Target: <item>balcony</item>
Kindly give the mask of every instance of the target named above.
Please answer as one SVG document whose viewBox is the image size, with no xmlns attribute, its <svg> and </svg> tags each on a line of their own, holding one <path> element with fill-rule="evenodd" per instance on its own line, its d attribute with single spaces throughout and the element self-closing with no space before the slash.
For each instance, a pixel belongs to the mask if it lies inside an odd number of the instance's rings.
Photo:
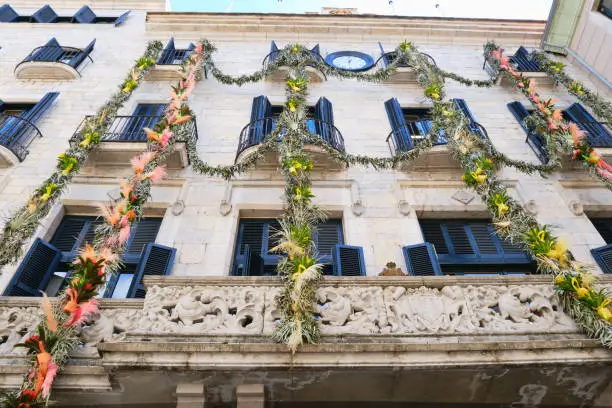
<svg viewBox="0 0 612 408">
<path fill-rule="evenodd" d="M 51 39 L 45 46 L 37 47 L 22 61 L 15 68 L 14 72 L 16 79 L 49 80 L 73 80 L 79 78 L 84 67 L 93 61 L 89 54 L 93 51 L 95 40 L 83 49 L 61 46 L 55 39 Z"/>
<path fill-rule="evenodd" d="M 510 65 L 518 72 L 522 73 L 524 77 L 535 81 L 539 87 L 552 87 L 555 85 L 554 81 L 531 55 L 527 49 L 521 46 L 510 59 Z M 484 61 L 483 68 L 492 77 L 495 73 L 488 59 Z M 504 76 L 501 76 L 497 83 L 506 86 L 512 87 L 515 84 Z"/>
<path fill-rule="evenodd" d="M 246 125 L 241 131 L 235 162 L 238 163 L 247 159 L 268 136 L 272 134 L 275 129 L 277 121 L 277 117 L 268 117 L 251 122 Z M 308 130 L 314 135 L 319 137 L 330 146 L 341 153 L 345 151 L 343 136 L 333 124 L 318 119 L 307 119 Z M 345 168 L 335 161 L 319 146 L 310 144 L 306 144 L 303 149 L 309 153 L 317 168 L 331 170 L 339 170 Z M 263 161 L 260 165 L 271 167 L 277 167 L 279 163 L 279 157 L 277 152 L 268 152 L 265 156 Z M 279 140 L 283 137 L 285 130 L 281 129 L 278 136 Z"/>
<path fill-rule="evenodd" d="M 312 65 L 307 65 L 305 68 L 306 73 L 311 83 L 321 83 L 327 79 L 324 73 L 320 71 Z M 277 82 L 283 82 L 287 80 L 287 75 L 290 70 L 289 66 L 280 66 L 278 70 L 277 70 L 266 78 L 268 81 Z M 280 51 L 278 49 L 268 54 L 263 60 L 262 65 L 266 69 L 269 64 L 275 62 L 279 55 Z M 321 62 L 324 62 L 323 57 L 319 54 L 317 46 L 309 52 L 313 58 Z"/>
<path fill-rule="evenodd" d="M 409 64 L 402 63 L 398 64 L 396 69 L 385 82 L 388 83 L 407 83 L 414 84 L 418 83 L 416 73 L 412 67 Z M 385 52 L 381 44 L 379 42 L 379 46 L 381 50 L 381 55 L 376 62 L 374 66 L 378 69 L 385 69 L 397 59 L 397 52 L 394 51 L 390 52 Z M 426 53 L 421 53 L 433 66 L 437 66 L 435 59 L 430 55 Z"/>
<path fill-rule="evenodd" d="M 209 403 L 235 404 L 235 386 L 245 383 L 262 383 L 273 400 L 284 402 L 284 407 L 313 404 L 324 396 L 327 402 L 353 402 L 345 406 L 361 407 L 365 401 L 376 407 L 393 401 L 399 406 L 446 406 L 446 402 L 473 408 L 484 403 L 507 406 L 535 388 L 546 390 L 546 406 L 578 407 L 587 396 L 599 406 L 609 406 L 611 353 L 594 340 L 587 338 L 559 306 L 549 276 L 487 277 L 325 277 L 316 293 L 315 313 L 322 333 L 321 344 L 301 347 L 294 356 L 270 338 L 279 318 L 275 298 L 282 290 L 278 277 L 145 277 L 146 299 L 101 299 L 101 319 L 84 330 L 84 346 L 76 351 L 56 383 L 54 398 L 63 406 L 76 398 L 77 405 L 100 406 L 132 402 L 147 406 L 176 406 L 174 393 L 179 383 L 205 384 Z M 19 388 L 25 368 L 25 349 L 12 347 L 28 336 L 40 317 L 39 299 L 4 297 L 0 299 L 0 389 Z M 612 276 L 601 276 L 602 285 L 612 285 Z M 567 384 L 586 384 L 577 388 Z"/>
<path fill-rule="evenodd" d="M 186 49 L 179 49 L 175 48 L 174 39 L 172 37 L 159 56 L 154 67 L 146 76 L 146 80 L 151 81 L 177 81 L 183 79 L 183 72 L 180 70 L 185 59 L 190 56 L 195 48 L 195 44 L 190 44 Z"/>
<path fill-rule="evenodd" d="M 402 153 L 410 151 L 429 136 L 431 131 L 431 121 L 425 120 L 419 121 L 406 121 L 406 123 L 398 128 L 391 131 L 386 140 L 392 156 Z M 409 163 L 404 166 L 404 170 L 414 170 L 433 171 L 443 169 L 456 169 L 459 165 L 456 160 L 451 157 L 446 145 L 448 141 L 443 132 L 441 132 L 437 135 L 432 135 L 434 141 L 432 148 L 425 152 L 418 158 Z M 488 139 L 488 135 L 486 130 L 483 126 L 476 122 L 472 122 L 467 126 L 473 134 L 479 137 Z"/>
<path fill-rule="evenodd" d="M 99 145 L 90 154 L 86 164 L 97 166 L 122 166 L 129 165 L 130 159 L 135 155 L 145 150 L 147 138 L 143 128 L 153 128 L 156 123 L 161 120 L 162 116 L 133 116 L 115 116 L 110 123 L 106 131 L 101 137 Z M 176 143 L 174 151 L 165 162 L 168 169 L 182 169 L 189 165 L 185 143 Z M 186 124 L 192 137 L 197 140 L 198 134 L 195 119 Z M 73 137 L 75 141 L 92 116 L 87 116 L 79 126 Z"/>
<path fill-rule="evenodd" d="M 38 137 L 42 137 L 40 130 L 30 121 L 24 118 L 17 116 L 4 114 L 0 114 L 0 168 L 10 167 L 24 160 L 29 153 L 28 148 L 34 139 Z"/>
</svg>

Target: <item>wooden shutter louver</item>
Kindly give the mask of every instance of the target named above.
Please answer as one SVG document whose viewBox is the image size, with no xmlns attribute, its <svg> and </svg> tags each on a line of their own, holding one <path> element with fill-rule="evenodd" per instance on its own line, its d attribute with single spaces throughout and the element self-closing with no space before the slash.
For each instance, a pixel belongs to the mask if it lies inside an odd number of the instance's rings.
<svg viewBox="0 0 612 408">
<path fill-rule="evenodd" d="M 162 276 L 169 275 L 171 271 L 176 253 L 176 249 L 153 243 L 148 243 L 145 248 L 143 255 L 136 269 L 136 272 L 128 293 L 128 297 L 144 298 L 146 293 L 143 282 L 143 276 Z"/>
<path fill-rule="evenodd" d="M 577 125 L 581 129 L 587 132 L 586 137 L 590 144 L 594 147 L 612 147 L 612 136 L 608 130 L 600 123 L 579 103 L 574 103 L 568 107 L 565 111 L 566 116 Z"/>
<path fill-rule="evenodd" d="M 17 21 L 19 17 L 19 15 L 9 4 L 5 4 L 1 6 L 0 7 L 0 22 L 8 23 Z"/>
<path fill-rule="evenodd" d="M 413 276 L 441 276 L 442 274 L 439 262 L 434 248 L 429 242 L 415 245 L 405 246 L 402 248 L 406 263 L 408 275 Z"/>
<path fill-rule="evenodd" d="M 611 245 L 607 245 L 599 248 L 591 249 L 591 252 L 593 257 L 604 273 L 608 274 L 612 273 L 612 243 Z"/>
<path fill-rule="evenodd" d="M 96 15 L 91 9 L 91 8 L 86 5 L 85 4 L 82 8 L 77 11 L 73 17 L 73 21 L 75 21 L 80 24 L 90 24 L 95 23 L 96 19 Z"/>
<path fill-rule="evenodd" d="M 362 247 L 337 244 L 334 248 L 333 253 L 333 267 L 334 275 L 339 276 L 366 276 L 364 257 Z"/>
<path fill-rule="evenodd" d="M 4 294 L 6 296 L 40 296 L 40 290 L 44 289 L 61 258 L 61 251 L 57 248 L 43 240 L 37 238 L 28 251 Z"/>
<path fill-rule="evenodd" d="M 392 132 L 396 150 L 399 152 L 403 152 L 411 150 L 414 146 L 414 144 L 408 129 L 401 107 L 397 98 L 391 98 L 384 103 L 387 114 Z"/>
<path fill-rule="evenodd" d="M 45 5 L 33 14 L 31 18 L 32 22 L 43 23 L 53 23 L 57 22 L 58 16 L 56 12 L 52 9 L 50 5 Z"/>
</svg>

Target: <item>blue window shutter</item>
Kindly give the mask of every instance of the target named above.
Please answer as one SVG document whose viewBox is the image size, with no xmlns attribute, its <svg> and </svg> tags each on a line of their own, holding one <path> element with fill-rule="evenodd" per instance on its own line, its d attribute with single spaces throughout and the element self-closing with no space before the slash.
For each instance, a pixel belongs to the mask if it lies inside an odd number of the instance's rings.
<svg viewBox="0 0 612 408">
<path fill-rule="evenodd" d="M 612 147 L 612 136 L 608 130 L 601 124 L 579 103 L 574 103 L 565 110 L 565 114 L 569 119 L 577 124 L 579 128 L 587 132 L 586 137 L 589 142 L 595 147 Z"/>
<path fill-rule="evenodd" d="M 52 104 L 59 95 L 59 92 L 49 92 L 42 97 L 41 100 L 28 110 L 21 113 L 20 117 L 29 121 L 35 123 L 42 117 L 44 113 Z"/>
<path fill-rule="evenodd" d="M 364 257 L 362 247 L 337 244 L 334 248 L 333 253 L 333 267 L 334 275 L 339 276 L 366 276 Z"/>
<path fill-rule="evenodd" d="M 81 24 L 90 24 L 95 23 L 96 19 L 96 14 L 86 5 L 85 4 L 82 8 L 77 11 L 73 17 L 73 21 L 74 21 Z"/>
<path fill-rule="evenodd" d="M 34 242 L 24 258 L 16 273 L 4 294 L 6 296 L 41 296 L 39 291 L 45 288 L 52 274 L 60 261 L 61 254 L 60 250 L 48 243 L 38 238 Z"/>
<path fill-rule="evenodd" d="M 262 142 L 265 137 L 272 132 L 273 120 L 271 117 L 272 110 L 272 106 L 269 100 L 266 96 L 261 95 L 253 99 L 252 108 L 250 119 L 249 136 L 249 145 L 254 145 Z"/>
<path fill-rule="evenodd" d="M 14 22 L 19 18 L 19 14 L 8 4 L 3 4 L 5 5 L 0 6 L 0 22 Z"/>
<path fill-rule="evenodd" d="M 408 275 L 415 276 L 441 276 L 442 274 L 438 259 L 434 247 L 429 243 L 406 246 L 402 247 L 407 267 Z"/>
<path fill-rule="evenodd" d="M 176 249 L 153 243 L 148 243 L 145 248 L 143 254 L 137 267 L 135 275 L 128 292 L 128 297 L 144 298 L 146 293 L 143 282 L 143 276 L 160 276 L 169 275 L 171 271 L 176 253 Z"/>
<path fill-rule="evenodd" d="M 547 163 L 549 159 L 546 150 L 546 141 L 536 132 L 528 128 L 524 121 L 529 114 L 526 108 L 519 102 L 515 101 L 507 104 L 508 109 L 509 109 L 521 126 L 527 135 L 527 142 L 542 163 Z"/>
<path fill-rule="evenodd" d="M 122 130 L 120 131 L 121 135 L 120 140 L 127 141 L 147 141 L 143 128 L 153 128 L 158 121 L 168 105 L 166 104 L 138 104 L 133 112 L 132 117 L 127 120 Z"/>
<path fill-rule="evenodd" d="M 117 26 L 123 23 L 127 18 L 131 12 L 132 11 L 128 11 L 118 17 L 114 22 L 114 26 Z"/>
<path fill-rule="evenodd" d="M 275 42 L 272 39 L 270 49 L 269 62 L 273 62 L 277 60 L 279 50 Z"/>
<path fill-rule="evenodd" d="M 517 65 L 518 71 L 525 72 L 541 72 L 542 70 L 537 60 L 531 58 L 528 51 L 522 45 L 510 59 L 511 62 Z"/>
<path fill-rule="evenodd" d="M 31 20 L 38 23 L 56 23 L 58 16 L 55 12 L 50 5 L 45 5 L 37 11 L 32 15 Z"/>
<path fill-rule="evenodd" d="M 612 273 L 612 243 L 611 245 L 607 245 L 599 248 L 591 249 L 591 252 L 593 257 L 604 273 L 608 274 Z"/>
<path fill-rule="evenodd" d="M 133 222 L 131 235 L 126 244 L 126 250 L 124 254 L 125 258 L 133 257 L 137 258 L 140 256 L 147 245 L 155 242 L 158 233 L 161 226 L 162 218 L 143 218 L 135 222 Z"/>
<path fill-rule="evenodd" d="M 454 98 L 453 101 L 457 107 L 464 116 L 468 121 L 468 127 L 471 132 L 482 139 L 484 139 L 485 135 L 477 124 L 475 119 L 465 100 L 458 98 Z"/>
<path fill-rule="evenodd" d="M 314 115 L 316 120 L 315 123 L 315 132 L 323 139 L 328 142 L 333 142 L 332 138 L 334 130 L 333 127 L 334 123 L 333 112 L 333 107 L 331 102 L 325 97 L 321 97 L 318 101 L 315 106 L 315 110 Z"/>
<path fill-rule="evenodd" d="M 175 54 L 176 48 L 175 50 L 174 39 L 172 36 L 164 48 L 158 59 L 157 63 L 160 64 L 170 64 L 173 62 Z"/>
<path fill-rule="evenodd" d="M 81 52 L 76 55 L 69 63 L 72 67 L 76 69 L 90 54 L 93 50 L 96 42 L 96 39 L 95 39 L 89 43 L 86 47 L 81 50 Z"/>
<path fill-rule="evenodd" d="M 414 145 L 406 124 L 401 107 L 397 98 L 391 98 L 385 102 L 385 107 L 390 124 L 397 152 L 410 151 L 414 146 Z"/>
<path fill-rule="evenodd" d="M 91 217 L 65 216 L 56 230 L 50 242 L 53 246 L 62 252 L 74 256 L 76 256 L 78 249 L 82 246 L 83 240 L 89 229 Z M 91 238 L 86 241 L 90 244 L 93 244 L 93 233 Z M 69 259 L 65 261 L 71 261 Z"/>
<path fill-rule="evenodd" d="M 63 49 L 59 43 L 55 38 L 51 38 L 44 46 L 40 48 L 36 51 L 26 58 L 26 61 L 37 61 L 54 62 L 58 60 L 64 53 Z"/>
<path fill-rule="evenodd" d="M 311 53 L 315 59 L 319 61 L 323 61 L 323 59 L 321 55 L 320 48 L 319 44 L 317 44 L 311 49 Z"/>
<path fill-rule="evenodd" d="M 378 42 L 379 47 L 381 52 L 381 56 L 384 63 L 384 67 L 386 68 L 388 66 L 390 62 L 388 57 L 385 53 L 383 46 L 382 46 L 381 42 Z"/>
</svg>

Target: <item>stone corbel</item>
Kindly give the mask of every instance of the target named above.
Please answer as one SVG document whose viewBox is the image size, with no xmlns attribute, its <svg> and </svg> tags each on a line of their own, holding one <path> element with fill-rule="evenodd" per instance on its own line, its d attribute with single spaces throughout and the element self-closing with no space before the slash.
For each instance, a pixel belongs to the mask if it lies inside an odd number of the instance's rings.
<svg viewBox="0 0 612 408">
<path fill-rule="evenodd" d="M 231 201 L 232 189 L 232 185 L 228 182 L 225 189 L 224 196 L 224 197 L 221 201 L 219 207 L 219 212 L 222 216 L 226 216 L 231 213 L 232 209 Z"/>
<path fill-rule="evenodd" d="M 354 181 L 351 185 L 351 210 L 356 216 L 360 216 L 364 213 L 365 209 L 361 199 L 359 186 L 357 182 Z"/>
<path fill-rule="evenodd" d="M 405 198 L 405 191 L 399 183 L 395 183 L 394 188 L 394 194 L 397 201 L 397 206 L 399 213 L 405 216 L 410 215 L 412 211 L 412 207 L 409 202 Z"/>
</svg>

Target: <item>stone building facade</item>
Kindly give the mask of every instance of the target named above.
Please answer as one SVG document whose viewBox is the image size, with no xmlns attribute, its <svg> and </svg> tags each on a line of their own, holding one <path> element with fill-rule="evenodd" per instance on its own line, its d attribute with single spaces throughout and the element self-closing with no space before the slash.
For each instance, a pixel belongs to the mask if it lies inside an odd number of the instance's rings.
<svg viewBox="0 0 612 408">
<path fill-rule="evenodd" d="M 278 218 L 282 210 L 283 181 L 273 160 L 229 182 L 195 174 L 180 148 L 166 179 L 155 186 L 145 217 L 156 220 L 153 242 L 177 250 L 170 276 L 145 278 L 146 298 L 127 298 L 131 269 L 102 302 L 102 318 L 84 332 L 84 344 L 58 379 L 54 396 L 61 406 L 202 407 L 204 403 L 243 407 L 308 405 L 319 401 L 354 407 L 364 404 L 410 403 L 414 406 L 535 406 L 612 406 L 611 354 L 583 335 L 557 305 L 549 277 L 526 274 L 531 270 L 476 265 L 474 271 L 443 264 L 444 276 L 377 277 L 388 261 L 407 271 L 403 247 L 425 242 L 424 224 L 488 222 L 487 209 L 474 193 L 464 189 L 460 169 L 443 145 L 435 147 L 411 167 L 388 172 L 356 167 L 344 169 L 321 157 L 313 174 L 315 201 L 335 223 L 337 243 L 363 248 L 364 276 L 328 276 L 317 294 L 324 344 L 303 347 L 295 356 L 268 338 L 278 317 L 273 301 L 281 286 L 275 277 L 255 276 L 270 272 L 268 263 L 256 274 L 240 268 L 248 220 L 254 220 L 256 239 L 270 240 L 269 224 L 257 224 L 257 220 Z M 406 38 L 435 59 L 438 66 L 474 79 L 489 78 L 483 67 L 482 44 L 493 39 L 511 54 L 520 47 L 539 48 L 546 22 L 323 15 L 251 15 L 166 12 L 164 0 L 100 1 L 89 4 L 96 15 L 113 20 L 131 11 L 120 24 L 98 24 L 15 22 L 0 23 L 0 100 L 11 106 L 38 102 L 49 93 L 59 93 L 35 122 L 42 137 L 33 138 L 23 161 L 4 150 L 5 167 L 0 170 L 0 210 L 5 218 L 47 177 L 85 116 L 93 114 L 116 89 L 149 40 L 173 41 L 178 50 L 204 37 L 219 49 L 213 57 L 224 72 L 238 76 L 259 69 L 273 42 L 281 46 L 296 42 L 319 49 L 322 56 L 343 50 L 360 51 L 377 59 Z M 606 245 L 605 227 L 612 222 L 612 194 L 579 168 L 568 167 L 546 179 L 503 168 L 499 173 L 513 195 L 542 222 L 554 225 L 576 259 L 601 272 L 590 251 Z M 341 133 L 347 153 L 389 157 L 387 138 L 392 130 L 384 102 L 395 97 L 409 118 L 426 122 L 428 103 L 413 76 L 408 73 L 377 84 L 318 77 L 310 86 L 309 104 L 314 107 L 325 96 L 333 105 L 333 125 Z M 229 164 L 236 160 L 240 136 L 249 130 L 255 97 L 265 95 L 273 107 L 284 103 L 284 81 L 275 77 L 242 87 L 222 85 L 209 76 L 198 84 L 189 102 L 197 116 L 198 154 L 210 164 Z M 129 158 L 145 145 L 131 141 L 103 142 L 40 226 L 28 247 L 38 238 L 57 244 L 69 218 L 82 227 L 97 214 L 97 204 L 116 197 L 120 179 L 129 174 Z M 448 81 L 447 95 L 465 100 L 475 120 L 484 127 L 495 147 L 516 160 L 538 161 L 507 104 L 516 101 L 528 104 L 520 94 L 502 83 L 491 88 L 467 87 Z M 17 388 L 25 371 L 21 351 L 12 349 L 37 322 L 38 298 L 6 296 L 0 298 L 0 388 Z M 37 67 L 26 76 L 18 66 L 35 49 L 53 38 L 61 45 L 83 49 L 95 39 L 90 61 L 73 70 L 55 66 Z M 167 104 L 173 69 L 159 66 L 132 96 L 119 115 L 154 116 L 152 104 Z M 567 91 L 539 75 L 540 88 L 564 109 L 577 102 Z M 567 60 L 568 72 L 605 96 L 612 94 L 580 64 Z M 42 5 L 30 0 L 15 0 L 10 5 L 20 16 L 33 16 Z M 83 5 L 73 0 L 52 1 L 51 5 L 60 16 L 72 16 Z M 21 262 L 2 269 L 0 288 L 11 288 Z M 602 277 L 603 285 L 612 286 L 612 279 Z"/>
</svg>

